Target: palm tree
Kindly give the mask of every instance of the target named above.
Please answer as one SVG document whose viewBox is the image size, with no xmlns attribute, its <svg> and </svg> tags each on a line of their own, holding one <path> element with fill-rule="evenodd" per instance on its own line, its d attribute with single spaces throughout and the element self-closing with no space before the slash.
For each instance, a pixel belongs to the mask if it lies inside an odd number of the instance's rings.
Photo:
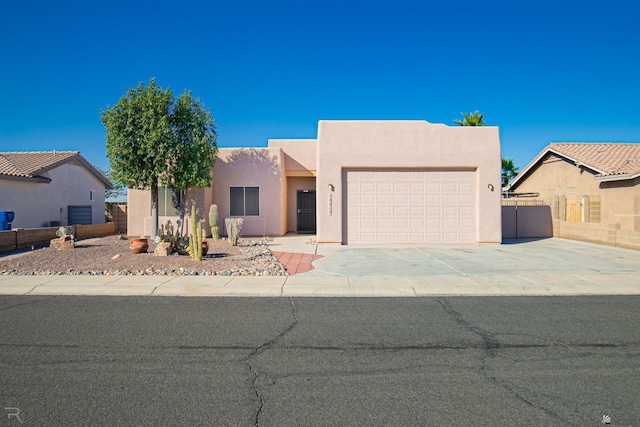
<svg viewBox="0 0 640 427">
<path fill-rule="evenodd" d="M 484 121 L 484 114 L 476 110 L 475 112 L 467 114 L 462 111 L 463 120 L 454 120 L 455 123 L 461 126 L 486 126 L 486 123 Z"/>
<path fill-rule="evenodd" d="M 512 158 L 506 157 L 502 159 L 502 187 L 506 187 L 509 183 L 514 178 L 518 175 L 520 167 L 516 166 Z"/>
</svg>

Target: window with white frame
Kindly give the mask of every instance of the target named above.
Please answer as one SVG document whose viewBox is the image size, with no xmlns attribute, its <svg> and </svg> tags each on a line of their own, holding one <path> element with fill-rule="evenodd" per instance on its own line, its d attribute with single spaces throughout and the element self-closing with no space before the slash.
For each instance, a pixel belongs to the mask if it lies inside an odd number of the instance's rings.
<svg viewBox="0 0 640 427">
<path fill-rule="evenodd" d="M 260 212 L 259 199 L 259 187 L 230 187 L 230 216 L 259 216 Z"/>
</svg>

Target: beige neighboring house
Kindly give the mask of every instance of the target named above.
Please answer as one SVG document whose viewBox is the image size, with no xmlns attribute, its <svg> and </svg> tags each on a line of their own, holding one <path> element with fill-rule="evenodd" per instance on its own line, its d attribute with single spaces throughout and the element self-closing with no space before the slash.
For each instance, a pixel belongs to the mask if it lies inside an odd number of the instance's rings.
<svg viewBox="0 0 640 427">
<path fill-rule="evenodd" d="M 113 188 L 112 183 L 96 168 L 92 165 L 77 151 L 49 151 L 45 152 L 0 152 L 0 211 L 13 211 L 15 215 L 11 228 L 35 228 L 62 225 L 87 224 L 99 224 L 105 222 L 104 212 L 105 190 Z"/>
<path fill-rule="evenodd" d="M 320 244 L 472 244 L 501 242 L 500 200 L 501 162 L 499 131 L 498 127 L 453 127 L 421 121 L 319 121 L 317 140 L 269 140 L 267 148 L 221 148 L 213 170 L 211 188 L 190 190 L 188 197 L 198 207 L 201 219 L 205 220 L 210 204 L 218 204 L 221 233 L 226 234 L 224 219 L 228 217 L 244 218 L 242 236 L 279 236 L 290 232 L 315 234 Z M 128 235 L 149 235 L 151 206 L 149 191 L 128 190 Z M 161 189 L 159 204 L 160 224 L 177 218 L 168 189 Z"/>
<path fill-rule="evenodd" d="M 640 143 L 550 143 L 533 161 L 526 166 L 507 188 L 508 192 L 523 193 L 539 193 L 541 199 L 550 203 L 554 222 L 554 236 L 566 237 L 630 247 L 640 244 Z M 628 244 L 623 241 L 628 238 Z"/>
</svg>

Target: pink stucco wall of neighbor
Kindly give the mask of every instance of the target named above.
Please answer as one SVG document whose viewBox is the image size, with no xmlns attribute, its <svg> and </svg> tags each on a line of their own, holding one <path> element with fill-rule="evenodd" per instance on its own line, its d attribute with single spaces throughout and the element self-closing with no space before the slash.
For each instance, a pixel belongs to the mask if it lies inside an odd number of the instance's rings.
<svg viewBox="0 0 640 427">
<path fill-rule="evenodd" d="M 317 243 L 343 243 L 345 239 L 343 232 L 346 222 L 344 205 L 343 170 L 364 168 L 368 170 L 391 168 L 397 170 L 425 169 L 450 170 L 475 170 L 475 243 L 501 243 L 501 197 L 500 193 L 501 171 L 501 154 L 498 127 L 452 127 L 441 124 L 432 124 L 425 121 L 320 121 L 318 129 L 317 180 Z"/>
</svg>

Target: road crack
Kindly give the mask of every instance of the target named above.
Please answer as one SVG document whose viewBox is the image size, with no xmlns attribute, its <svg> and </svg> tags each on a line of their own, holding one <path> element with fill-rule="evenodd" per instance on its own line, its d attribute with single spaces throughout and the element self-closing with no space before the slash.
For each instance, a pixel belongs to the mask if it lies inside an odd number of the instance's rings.
<svg viewBox="0 0 640 427">
<path fill-rule="evenodd" d="M 501 345 L 499 341 L 488 332 L 476 327 L 466 320 L 465 320 L 461 314 L 450 306 L 444 298 L 434 298 L 436 302 L 438 302 L 446 312 L 452 316 L 458 324 L 473 333 L 477 335 L 482 339 L 485 355 L 482 359 L 484 368 L 484 360 L 487 357 L 495 357 L 496 351 L 501 349 Z"/>
<path fill-rule="evenodd" d="M 295 303 L 291 297 L 289 299 L 291 306 L 291 311 L 293 320 L 287 328 L 270 340 L 265 342 L 251 352 L 248 356 L 245 361 L 249 367 L 250 370 L 253 375 L 252 387 L 253 391 L 257 398 L 259 403 L 259 406 L 255 416 L 254 425 L 259 427 L 259 421 L 264 405 L 264 400 L 258 388 L 257 383 L 259 376 L 258 372 L 252 363 L 251 359 L 262 353 L 297 326 L 299 322 L 297 315 Z"/>
<path fill-rule="evenodd" d="M 473 325 L 462 316 L 459 312 L 452 308 L 444 298 L 434 298 L 442 307 L 445 311 L 453 317 L 458 324 L 481 338 L 483 343 L 484 354 L 481 358 L 479 371 L 482 376 L 487 381 L 503 389 L 507 392 L 526 405 L 541 411 L 554 418 L 570 426 L 569 421 L 563 418 L 558 414 L 551 410 L 540 405 L 525 397 L 516 390 L 514 386 L 491 375 L 486 368 L 488 359 L 496 357 L 498 351 L 503 348 L 499 341 L 493 335 L 486 331 Z"/>
</svg>

